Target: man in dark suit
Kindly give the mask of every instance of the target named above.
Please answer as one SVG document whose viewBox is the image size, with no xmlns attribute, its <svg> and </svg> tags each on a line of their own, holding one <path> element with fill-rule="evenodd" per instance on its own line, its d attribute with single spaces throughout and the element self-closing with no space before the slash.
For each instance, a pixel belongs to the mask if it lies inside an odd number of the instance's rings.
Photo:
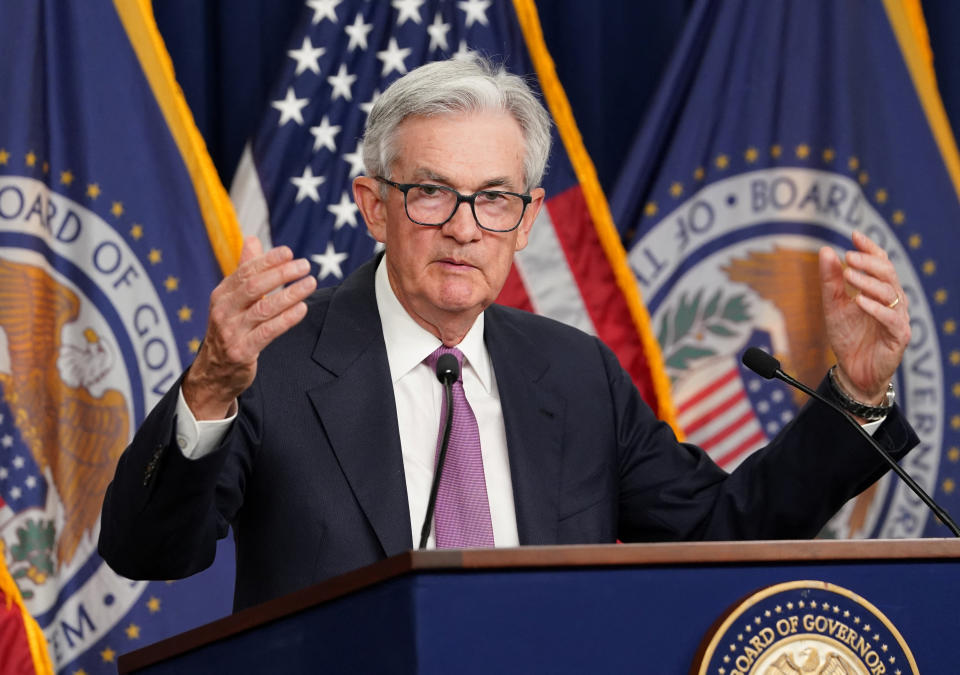
<svg viewBox="0 0 960 675">
<path fill-rule="evenodd" d="M 257 240 L 246 241 L 240 266 L 212 292 L 207 336 L 194 364 L 147 418 L 121 460 L 104 502 L 100 553 L 119 573 L 136 578 L 171 578 L 189 575 L 211 564 L 217 539 L 233 527 L 237 545 L 236 608 L 245 607 L 411 548 L 420 530 L 434 468 L 443 396 L 429 359 L 439 347 L 456 348 L 462 360 L 462 389 L 470 412 L 478 482 L 453 490 L 467 506 L 453 506 L 443 525 L 466 512 L 481 522 L 479 539 L 465 537 L 475 523 L 461 522 L 429 537 L 440 545 L 511 545 L 697 539 L 810 537 L 842 503 L 882 475 L 884 467 L 857 435 L 820 404 L 807 405 L 777 439 L 728 476 L 699 449 L 677 443 L 669 427 L 656 419 L 610 351 L 595 338 L 547 319 L 492 304 L 504 283 L 515 251 L 523 248 L 545 195 L 539 185 L 549 149 L 549 119 L 522 80 L 481 62 L 443 62 L 425 66 L 398 80 L 383 94 L 369 116 L 363 144 L 367 176 L 356 178 L 353 195 L 374 238 L 385 244 L 385 254 L 364 266 L 337 288 L 315 291 L 308 264 L 281 247 L 263 253 Z M 844 269 L 833 250 L 820 251 L 828 340 L 840 364 L 822 387 L 861 415 L 876 438 L 899 458 L 917 441 L 899 411 L 884 398 L 910 336 L 906 302 L 890 262 L 876 245 L 857 232 Z M 860 292 L 852 299 L 844 282 Z"/>
</svg>

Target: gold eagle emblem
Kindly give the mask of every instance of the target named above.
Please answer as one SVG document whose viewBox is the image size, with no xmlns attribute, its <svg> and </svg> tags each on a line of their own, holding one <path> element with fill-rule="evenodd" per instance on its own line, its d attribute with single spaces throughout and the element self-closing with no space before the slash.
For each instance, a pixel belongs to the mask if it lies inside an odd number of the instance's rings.
<svg viewBox="0 0 960 675">
<path fill-rule="evenodd" d="M 118 459 L 128 441 L 130 422 L 126 401 L 120 391 L 109 389 L 95 397 L 88 388 L 106 375 L 114 357 L 107 346 L 92 329 L 84 331 L 85 346 L 62 344 L 63 327 L 78 319 L 80 302 L 76 294 L 39 267 L 0 259 L 0 328 L 5 332 L 9 353 L 10 373 L 0 373 L 4 399 L 13 413 L 16 425 L 41 471 L 48 470 L 61 501 L 64 516 L 57 546 L 57 557 L 62 565 L 71 561 L 84 534 L 92 530 L 98 517 L 103 497 Z"/>
</svg>

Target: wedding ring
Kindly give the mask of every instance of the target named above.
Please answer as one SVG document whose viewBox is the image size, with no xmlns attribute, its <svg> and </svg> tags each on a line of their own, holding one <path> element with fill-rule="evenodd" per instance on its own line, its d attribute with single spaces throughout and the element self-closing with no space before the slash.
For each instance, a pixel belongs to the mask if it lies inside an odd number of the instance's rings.
<svg viewBox="0 0 960 675">
<path fill-rule="evenodd" d="M 887 305 L 888 308 L 892 309 L 896 307 L 900 302 L 900 298 L 899 294 L 897 294 L 894 300 Z"/>
</svg>

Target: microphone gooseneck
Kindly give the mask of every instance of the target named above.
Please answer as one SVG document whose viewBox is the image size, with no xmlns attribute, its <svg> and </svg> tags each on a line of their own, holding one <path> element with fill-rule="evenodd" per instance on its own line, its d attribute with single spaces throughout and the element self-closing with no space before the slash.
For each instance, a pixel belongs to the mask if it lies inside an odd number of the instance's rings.
<svg viewBox="0 0 960 675">
<path fill-rule="evenodd" d="M 759 348 L 749 347 L 741 358 L 744 365 L 765 379 L 778 379 L 802 391 L 811 397 L 825 404 L 837 412 L 855 428 L 881 456 L 892 469 L 914 493 L 955 536 L 960 537 L 960 528 L 943 508 L 938 505 L 870 434 L 850 415 L 837 404 L 789 375 L 781 370 L 779 361 Z"/>
<path fill-rule="evenodd" d="M 453 413 L 453 403 L 452 386 L 458 379 L 460 375 L 460 364 L 456 357 L 451 354 L 443 354 L 438 359 L 436 367 L 436 376 L 443 386 L 446 403 L 446 416 L 440 450 L 438 455 L 425 518 L 421 531 L 421 535 L 418 549 L 425 549 L 433 519 L 439 485 L 452 427 Z"/>
</svg>

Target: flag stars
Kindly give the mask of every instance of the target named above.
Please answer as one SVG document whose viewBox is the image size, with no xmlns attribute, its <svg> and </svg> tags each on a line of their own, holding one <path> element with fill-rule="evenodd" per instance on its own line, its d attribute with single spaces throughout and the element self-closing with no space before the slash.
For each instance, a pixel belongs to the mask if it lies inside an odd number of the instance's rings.
<svg viewBox="0 0 960 675">
<path fill-rule="evenodd" d="M 130 623 L 124 630 L 129 640 L 139 639 L 140 635 L 140 627 L 134 623 Z"/>
<path fill-rule="evenodd" d="M 336 12 L 336 8 L 343 0 L 307 0 L 307 6 L 313 10 L 314 14 L 311 20 L 312 25 L 316 25 L 327 18 L 334 23 L 338 23 L 338 18 Z"/>
<path fill-rule="evenodd" d="M 422 19 L 420 12 L 420 8 L 423 4 L 425 0 L 392 0 L 391 4 L 394 9 L 398 10 L 397 26 L 403 26 L 408 20 L 412 20 L 415 24 L 422 24 Z"/>
<path fill-rule="evenodd" d="M 865 171 L 861 171 L 858 175 L 858 180 L 861 185 L 866 185 L 869 181 L 869 174 Z"/>
<path fill-rule="evenodd" d="M 192 354 L 197 354 L 201 345 L 201 342 L 198 338 L 194 337 L 187 343 L 188 349 Z"/>
<path fill-rule="evenodd" d="M 348 50 L 351 52 L 358 47 L 365 51 L 368 48 L 367 37 L 369 33 L 373 28 L 373 24 L 364 23 L 362 15 L 358 13 L 355 18 L 353 24 L 344 26 L 344 29 L 349 37 Z"/>
<path fill-rule="evenodd" d="M 651 201 L 646 204 L 644 208 L 644 214 L 649 217 L 655 216 L 658 212 L 658 206 L 656 202 Z"/>
<path fill-rule="evenodd" d="M 176 277 L 171 275 L 165 279 L 164 284 L 165 289 L 169 292 L 173 292 L 179 289 L 179 279 Z"/>
<path fill-rule="evenodd" d="M 960 382 L 956 382 L 958 383 L 954 383 L 951 390 L 954 397 L 959 398 L 960 398 Z"/>
<path fill-rule="evenodd" d="M 7 165 L 9 161 L 10 153 L 6 149 L 0 148 L 0 165 Z"/>
<path fill-rule="evenodd" d="M 779 158 L 782 154 L 782 146 L 778 144 L 773 144 L 770 149 L 770 153 L 771 157 L 775 159 Z"/>
<path fill-rule="evenodd" d="M 75 670 L 72 675 L 87 675 L 87 674 L 85 670 L 81 668 L 82 669 Z"/>
<path fill-rule="evenodd" d="M 960 415 L 955 415 L 951 417 L 950 422 L 951 429 L 955 430 L 960 430 Z"/>
<path fill-rule="evenodd" d="M 332 152 L 336 152 L 335 136 L 341 131 L 341 126 L 330 124 L 328 116 L 325 115 L 318 126 L 310 127 L 310 132 L 314 137 L 313 151 L 317 152 L 324 147 Z"/>
<path fill-rule="evenodd" d="M 859 168 L 860 164 L 859 160 L 855 155 L 849 158 L 847 165 L 850 171 L 855 171 Z"/>
<path fill-rule="evenodd" d="M 901 210 L 895 210 L 892 215 L 892 222 L 896 225 L 902 225 L 905 221 L 905 213 Z"/>
<path fill-rule="evenodd" d="M 458 8 L 462 10 L 465 14 L 465 25 L 468 29 L 476 22 L 485 26 L 489 24 L 486 13 L 491 4 L 491 0 L 466 0 L 457 3 Z"/>
<path fill-rule="evenodd" d="M 317 277 L 320 282 L 332 274 L 338 279 L 343 279 L 343 273 L 341 265 L 348 257 L 348 253 L 338 253 L 335 249 L 332 241 L 328 241 L 324 254 L 315 254 L 310 256 L 310 259 L 320 267 Z"/>
<path fill-rule="evenodd" d="M 334 229 L 339 231 L 346 223 L 355 228 L 357 227 L 357 216 L 358 208 L 349 195 L 348 191 L 343 191 L 340 200 L 337 204 L 329 204 L 326 209 L 336 217 Z"/>
<path fill-rule="evenodd" d="M 403 60 L 413 51 L 409 48 L 399 48 L 396 38 L 391 37 L 389 41 L 387 49 L 377 52 L 377 58 L 383 62 L 381 76 L 385 77 L 395 70 L 401 74 L 405 74 L 408 70 Z"/>
<path fill-rule="evenodd" d="M 281 112 L 278 126 L 283 127 L 288 121 L 293 121 L 302 126 L 304 122 L 302 111 L 309 103 L 309 98 L 297 98 L 292 86 L 288 88 L 285 98 L 281 100 L 271 102 L 271 106 Z"/>
<path fill-rule="evenodd" d="M 25 486 L 30 489 L 35 489 L 37 486 L 37 478 L 31 475 L 26 478 L 24 482 Z"/>
<path fill-rule="evenodd" d="M 159 598 L 153 596 L 147 601 L 146 605 L 150 613 L 154 614 L 160 611 L 161 606 L 161 602 Z"/>
<path fill-rule="evenodd" d="M 45 161 L 44 161 L 42 165 L 42 171 L 44 174 L 48 174 L 50 169 L 50 167 L 49 162 Z"/>
<path fill-rule="evenodd" d="M 373 107 L 380 95 L 379 89 L 375 89 L 369 101 L 363 103 L 358 106 L 365 114 L 369 115 Z"/>
<path fill-rule="evenodd" d="M 192 319 L 193 310 L 184 304 L 177 312 L 178 318 L 182 324 L 188 322 Z"/>
<path fill-rule="evenodd" d="M 348 101 L 352 101 L 352 94 L 351 89 L 352 85 L 356 80 L 358 76 L 350 74 L 347 70 L 346 64 L 341 64 L 337 74 L 326 78 L 332 89 L 331 99 L 334 101 L 341 97 Z M 395 44 L 395 39 L 390 40 Z"/>
<path fill-rule="evenodd" d="M 697 181 L 702 181 L 705 176 L 705 169 L 702 167 L 697 167 L 693 173 L 693 178 Z"/>
<path fill-rule="evenodd" d="M 361 174 L 364 170 L 364 166 L 362 154 L 362 143 L 359 142 L 354 152 L 350 153 L 344 153 L 341 158 L 350 164 L 349 176 L 351 179 Z"/>
<path fill-rule="evenodd" d="M 12 462 L 12 466 L 16 469 L 21 469 L 25 466 L 25 461 L 23 457 L 18 455 L 13 458 Z M 9 448 L 12 444 L 12 439 L 9 435 L 5 435 L 3 441 L 4 446 Z"/>
<path fill-rule="evenodd" d="M 828 164 L 832 163 L 836 156 L 835 151 L 831 148 L 825 148 L 822 153 L 822 158 L 823 162 Z"/>
<path fill-rule="evenodd" d="M 932 276 L 936 271 L 936 263 L 932 260 L 928 259 L 921 264 L 921 269 L 924 274 L 928 276 Z"/>
<path fill-rule="evenodd" d="M 912 234 L 908 239 L 908 244 L 910 248 L 914 249 L 918 249 L 922 244 L 922 238 L 920 234 Z"/>
<path fill-rule="evenodd" d="M 759 156 L 758 148 L 752 147 L 748 147 L 744 154 L 745 161 L 749 164 L 756 162 Z"/>
<path fill-rule="evenodd" d="M 131 237 L 136 241 L 140 240 L 143 235 L 143 225 L 135 223 L 132 226 L 129 232 Z"/>
<path fill-rule="evenodd" d="M 98 183 L 92 183 L 87 185 L 86 193 L 87 197 L 94 200 L 98 198 L 101 194 L 101 190 Z"/>
<path fill-rule="evenodd" d="M 454 60 L 469 60 L 471 57 L 472 51 L 469 49 L 465 40 L 461 40 L 457 50 L 451 57 Z"/>
<path fill-rule="evenodd" d="M 425 28 L 430 37 L 430 41 L 428 51 L 433 51 L 439 49 L 445 51 L 449 49 L 447 34 L 451 28 L 451 25 L 443 21 L 439 12 L 434 17 L 433 23 Z"/>
<path fill-rule="evenodd" d="M 116 651 L 108 646 L 99 653 L 103 662 L 106 663 L 114 662 L 116 655 Z"/>
<path fill-rule="evenodd" d="M 943 328 L 944 332 L 948 335 L 953 335 L 956 331 L 956 321 L 953 319 L 949 319 L 943 322 Z"/>
<path fill-rule="evenodd" d="M 295 203 L 300 203 L 304 199 L 309 197 L 314 202 L 318 202 L 320 199 L 318 191 L 318 187 L 325 182 L 324 176 L 314 176 L 310 166 L 306 166 L 300 177 L 292 177 L 290 180 L 293 185 L 297 187 L 297 193 L 295 199 Z"/>
<path fill-rule="evenodd" d="M 795 154 L 798 159 L 807 159 L 810 154 L 810 147 L 806 144 L 799 144 L 795 149 Z"/>
<path fill-rule="evenodd" d="M 679 198 L 683 193 L 683 188 L 682 184 L 678 182 L 673 182 L 669 189 L 670 194 L 675 198 Z"/>
<path fill-rule="evenodd" d="M 37 160 L 37 156 L 33 151 L 29 151 L 25 156 L 25 162 L 26 166 L 31 167 L 35 167 Z"/>
<path fill-rule="evenodd" d="M 159 264 L 162 260 L 162 252 L 158 249 L 154 248 L 149 251 L 148 255 L 148 259 L 150 263 L 154 265 Z"/>
<path fill-rule="evenodd" d="M 124 208 L 122 202 L 116 201 L 112 203 L 110 211 L 116 217 L 120 217 L 124 212 Z"/>
<path fill-rule="evenodd" d="M 960 448 L 956 447 L 951 447 L 948 451 L 947 456 L 950 461 L 955 463 L 960 461 Z"/>
<path fill-rule="evenodd" d="M 950 351 L 949 360 L 952 366 L 956 366 L 960 365 L 960 351 L 956 350 Z"/>
<path fill-rule="evenodd" d="M 10 489 L 9 494 L 12 499 L 16 501 L 20 498 L 22 494 L 22 490 L 18 487 L 15 486 Z"/>
<path fill-rule="evenodd" d="M 936 304 L 942 305 L 946 303 L 949 297 L 948 292 L 945 288 L 940 288 L 935 291 L 934 296 L 934 300 Z"/>
<path fill-rule="evenodd" d="M 68 170 L 60 172 L 60 183 L 67 186 L 71 185 L 74 179 L 74 176 L 72 172 Z"/>
<path fill-rule="evenodd" d="M 888 194 L 886 190 L 881 188 L 876 191 L 875 195 L 875 199 L 879 204 L 883 204 L 887 202 L 888 198 Z"/>
<path fill-rule="evenodd" d="M 300 75 L 308 70 L 318 75 L 320 74 L 318 59 L 325 54 L 325 48 L 321 47 L 314 47 L 309 36 L 306 36 L 303 41 L 299 49 L 288 50 L 287 55 L 296 61 L 295 77 Z"/>
<path fill-rule="evenodd" d="M 724 154 L 719 154 L 716 158 L 714 163 L 716 167 L 721 170 L 726 169 L 729 165 L 729 160 L 728 156 Z"/>
</svg>

